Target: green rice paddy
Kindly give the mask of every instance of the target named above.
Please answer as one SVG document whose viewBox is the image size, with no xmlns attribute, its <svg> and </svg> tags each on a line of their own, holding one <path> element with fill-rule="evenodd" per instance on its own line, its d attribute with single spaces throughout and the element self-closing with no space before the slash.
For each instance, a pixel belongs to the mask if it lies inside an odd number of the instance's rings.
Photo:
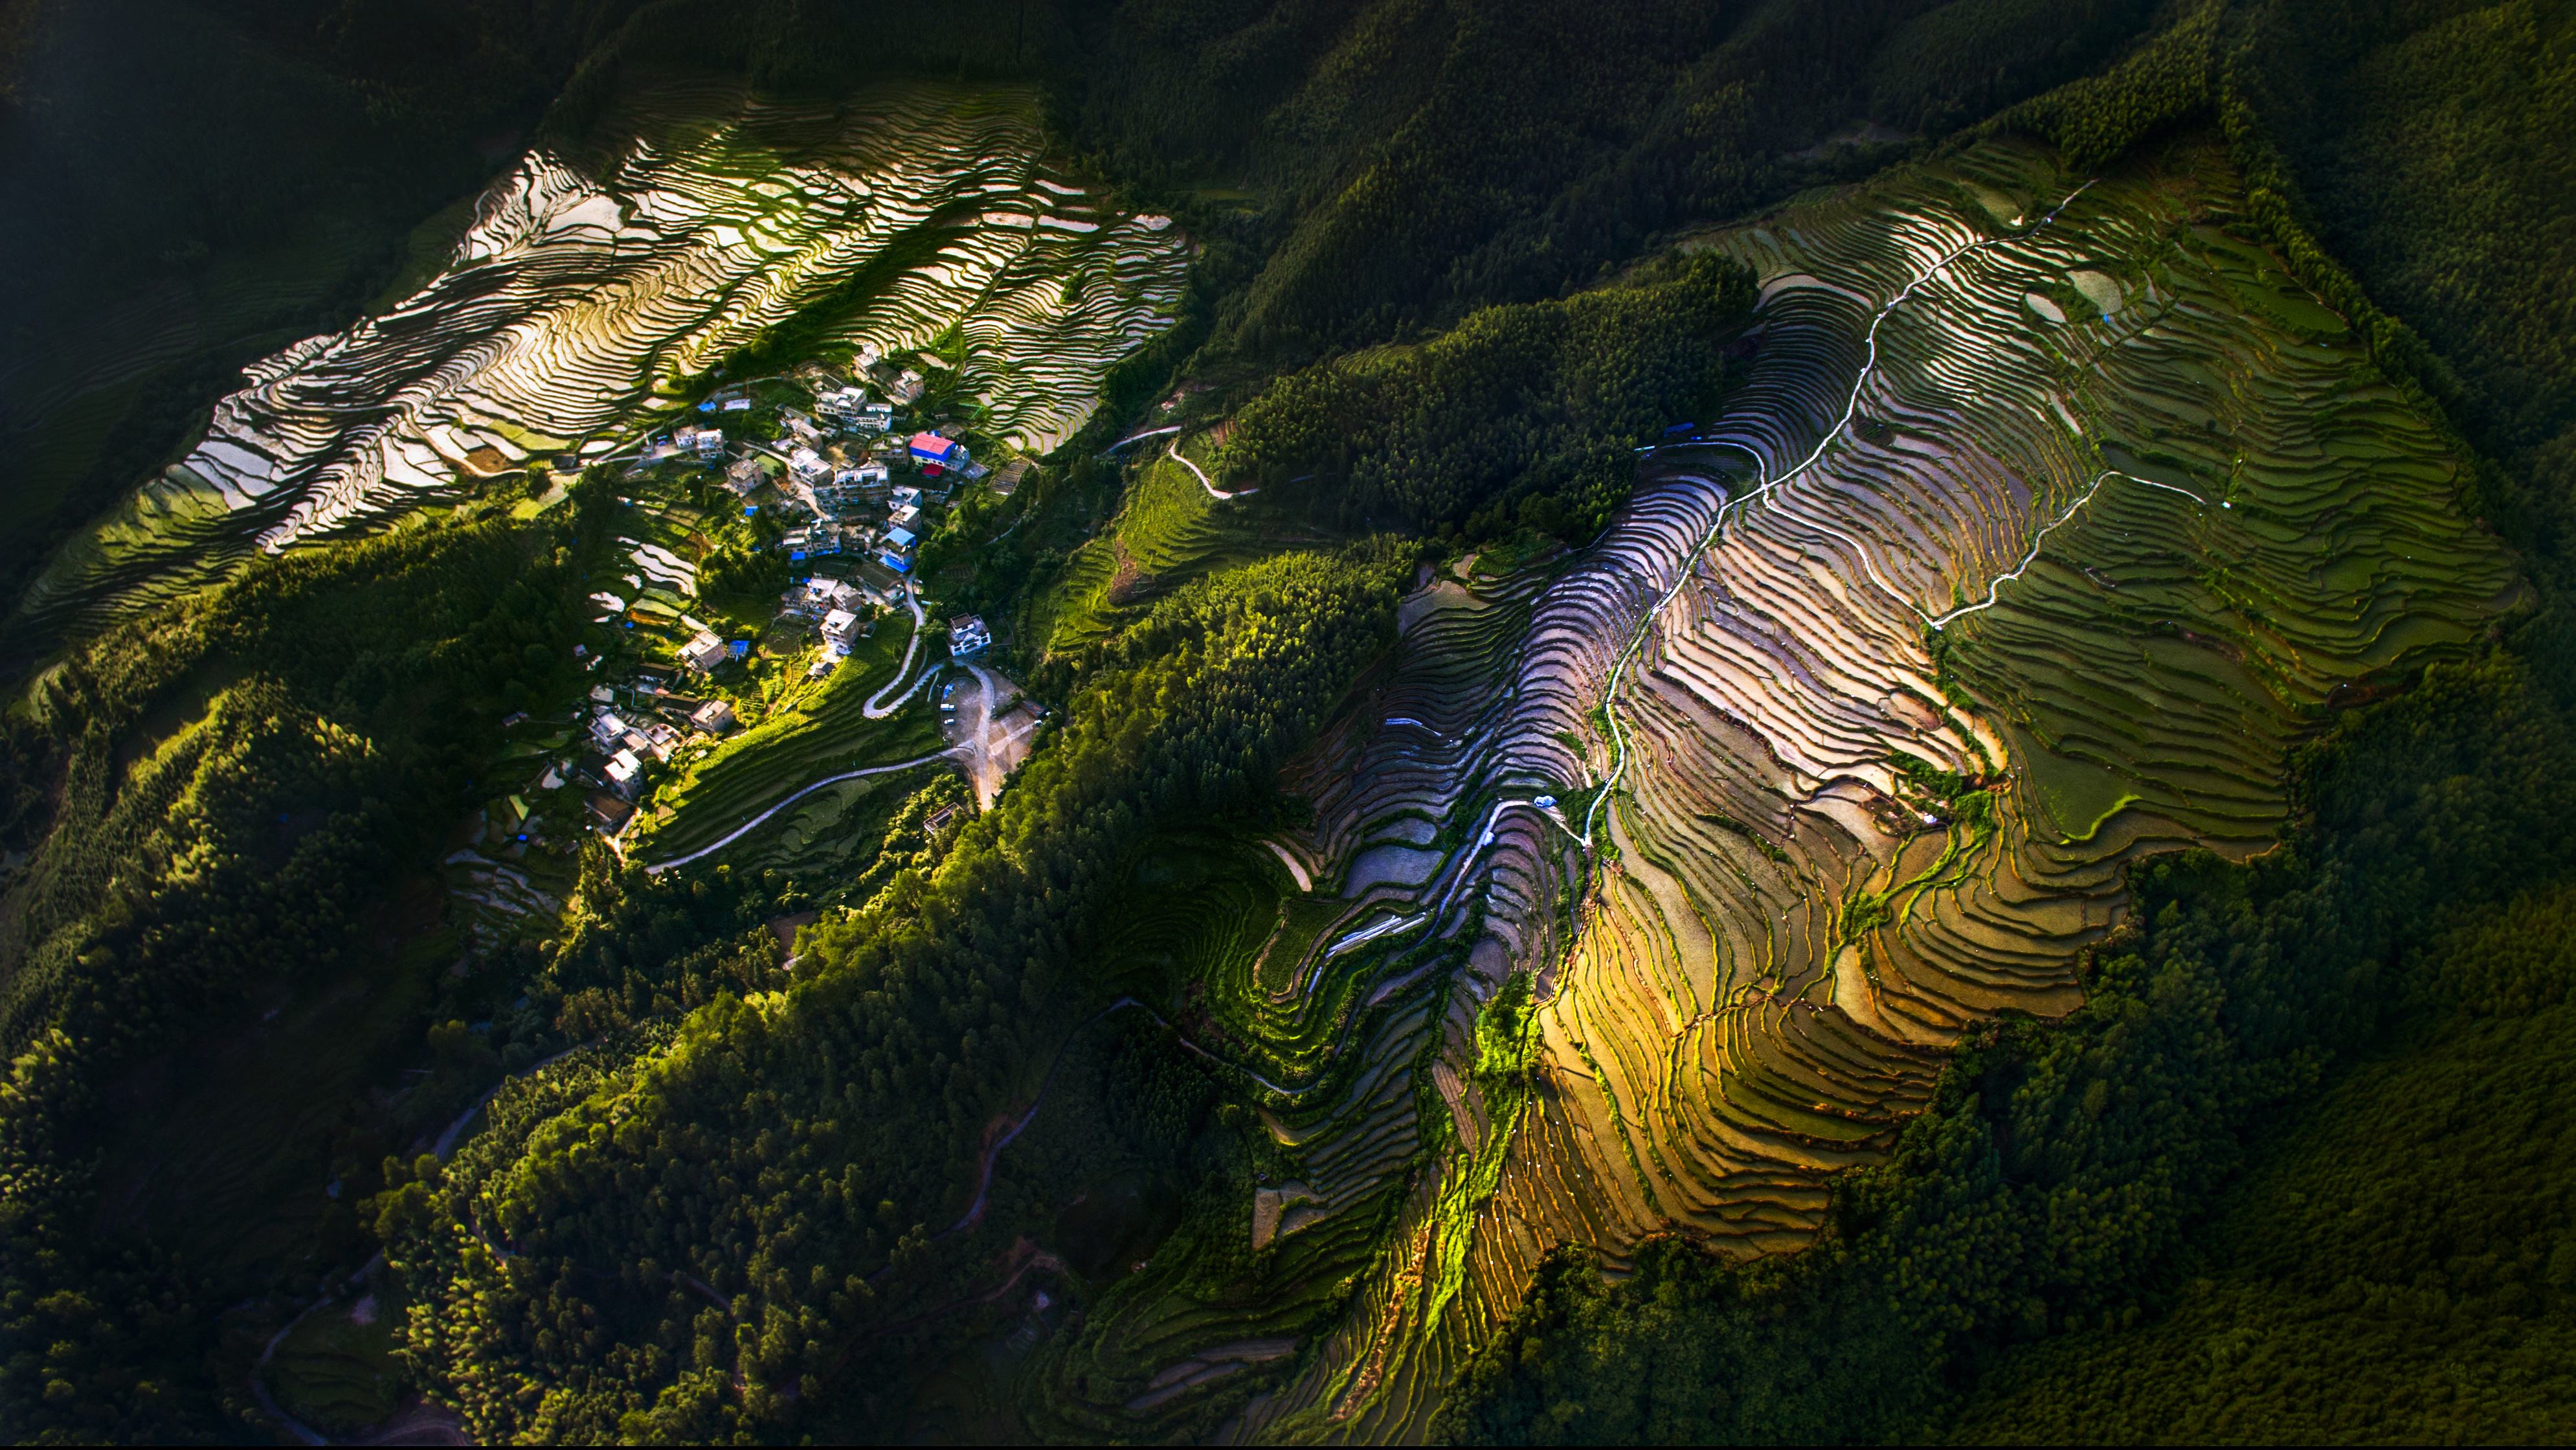
<svg viewBox="0 0 2576 1450">
<path fill-rule="evenodd" d="M 1102 533 L 1082 545 L 1044 596 L 1031 605 L 1032 636 L 1046 640 L 1048 652 L 1063 653 L 1103 640 L 1169 589 L 1207 572 L 1259 558 L 1292 537 L 1251 498 L 1218 500 L 1181 464 L 1159 450 L 1132 464 L 1118 515 Z M 1207 466 L 1205 442 L 1195 437 L 1180 446 L 1204 470 Z"/>
<path fill-rule="evenodd" d="M 358 1323 L 349 1306 L 331 1305 L 302 1319 L 280 1344 L 263 1374 L 280 1406 L 303 1423 L 331 1435 L 358 1435 L 393 1414 L 409 1377 L 396 1357 L 396 1316 L 370 1298 L 364 1301 L 368 1323 Z"/>
</svg>

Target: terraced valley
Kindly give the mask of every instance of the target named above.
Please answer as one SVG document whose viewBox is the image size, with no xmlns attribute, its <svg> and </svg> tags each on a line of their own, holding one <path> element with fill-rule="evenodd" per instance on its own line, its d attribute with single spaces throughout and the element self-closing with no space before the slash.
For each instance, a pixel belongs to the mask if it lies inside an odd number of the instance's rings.
<svg viewBox="0 0 2576 1450">
<path fill-rule="evenodd" d="M 1628 511 L 1589 550 L 1442 572 L 1405 601 L 1402 644 L 1290 777 L 1316 803 L 1316 825 L 1238 849 L 1243 863 L 1129 929 L 1201 984 L 1277 1144 L 1279 1167 L 1251 1204 L 1255 1250 L 1276 1246 L 1254 1314 L 1204 1304 L 1164 1276 L 1124 1282 L 1057 1371 L 1120 1387 L 1071 1423 L 1094 1435 L 1191 1424 L 1188 1389 L 1225 1383 L 1273 1344 L 1301 1346 L 1295 1372 L 1242 1403 L 1229 1434 L 1368 1440 L 1417 1436 L 1467 1355 L 1519 1302 L 1544 1255 L 1589 1244 L 1614 1265 L 1645 1236 L 1681 1234 L 1724 1255 L 1776 1254 L 1813 1239 L 1835 1173 L 1882 1158 L 1956 1042 L 2007 1012 L 2054 1019 L 2081 1003 L 2080 962 L 2124 920 L 2126 864 L 2188 847 L 2242 860 L 2278 839 L 2289 754 L 2330 703 L 2469 647 L 2521 590 L 2502 551 L 2458 514 L 2462 461 L 2274 260 L 2220 229 L 2238 184 L 2212 146 L 2087 178 L 2030 145 L 1993 144 L 1694 242 L 1746 260 L 1762 277 L 1755 362 L 1718 420 L 1655 450 Z M 1517 973 L 1531 974 L 1529 1089 L 1479 1074 L 1478 1012 Z"/>
<path fill-rule="evenodd" d="M 23 609 L 37 621 L 110 618 L 203 583 L 252 553 L 367 533 L 456 502 L 473 482 L 564 455 L 586 462 L 626 456 L 697 400 L 722 361 L 788 333 L 804 357 L 949 349 L 950 389 L 986 410 L 990 434 L 1034 455 L 1055 448 L 1091 414 L 1108 367 L 1171 322 L 1187 253 L 1166 217 L 1105 215 L 1082 185 L 1048 171 L 1035 93 L 894 86 L 837 108 L 758 102 L 731 88 L 666 86 L 629 98 L 609 129 L 631 137 L 615 155 L 577 160 L 535 149 L 483 198 L 448 267 L 408 300 L 337 335 L 310 338 L 248 370 L 249 386 L 219 402 L 202 442 L 64 553 L 33 588 Z M 665 562 L 658 577 L 681 584 L 686 571 Z"/>
<path fill-rule="evenodd" d="M 0 252 L 39 270 L 0 444 L 16 603 L 0 724 L 0 1432 L 20 1443 L 1345 1443 L 2556 1442 L 2576 1430 L 2576 1127 L 2555 1089 L 2576 1002 L 2576 290 L 2574 11 L 2520 0 L 1746 0 L 1428 0 L 1400 5 L 530 1 L 0 4 Z M 157 99 L 126 116 L 89 89 L 124 35 Z"/>
</svg>

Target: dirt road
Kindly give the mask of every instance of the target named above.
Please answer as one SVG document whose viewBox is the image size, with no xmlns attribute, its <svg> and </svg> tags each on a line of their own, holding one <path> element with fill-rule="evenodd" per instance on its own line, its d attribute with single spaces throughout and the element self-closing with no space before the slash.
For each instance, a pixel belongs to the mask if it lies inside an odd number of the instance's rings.
<svg viewBox="0 0 2576 1450">
<path fill-rule="evenodd" d="M 974 683 L 958 682 L 955 715 L 943 726 L 955 756 L 974 789 L 979 808 L 989 809 L 1009 774 L 1030 752 L 1030 735 L 1040 721 L 1037 709 L 1021 700 L 1018 686 L 978 663 L 965 665 Z"/>
</svg>

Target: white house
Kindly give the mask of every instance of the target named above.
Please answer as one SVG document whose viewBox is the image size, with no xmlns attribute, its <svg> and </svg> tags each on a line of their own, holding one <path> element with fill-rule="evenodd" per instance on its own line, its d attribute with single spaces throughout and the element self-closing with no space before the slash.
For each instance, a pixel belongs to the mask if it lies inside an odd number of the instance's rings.
<svg viewBox="0 0 2576 1450">
<path fill-rule="evenodd" d="M 703 673 L 711 673 L 730 658 L 730 650 L 712 631 L 702 630 L 680 649 L 681 661 L 690 668 Z"/>
<path fill-rule="evenodd" d="M 845 653 L 854 648 L 860 636 L 860 621 L 856 614 L 846 609 L 835 609 L 825 616 L 822 626 L 822 635 L 828 645 Z"/>
<path fill-rule="evenodd" d="M 873 404 L 864 390 L 856 386 L 847 386 L 819 395 L 816 400 L 817 412 L 836 421 L 845 427 L 865 428 L 873 412 L 882 411 L 890 422 L 891 405 Z"/>
</svg>

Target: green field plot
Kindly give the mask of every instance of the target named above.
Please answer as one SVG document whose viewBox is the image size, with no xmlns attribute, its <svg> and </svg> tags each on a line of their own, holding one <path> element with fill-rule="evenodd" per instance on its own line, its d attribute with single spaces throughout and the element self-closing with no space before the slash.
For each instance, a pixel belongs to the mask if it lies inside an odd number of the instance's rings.
<svg viewBox="0 0 2576 1450">
<path fill-rule="evenodd" d="M 1030 606 L 1034 635 L 1046 640 L 1049 652 L 1062 653 L 1105 638 L 1162 594 L 1188 579 L 1307 540 L 1304 531 L 1287 528 L 1262 508 L 1257 497 L 1220 500 L 1186 466 L 1160 451 L 1133 465 L 1119 512 L 1109 527 L 1082 546 L 1046 594 Z M 1209 466 L 1204 441 L 1194 438 L 1180 446 L 1205 471 Z"/>
<path fill-rule="evenodd" d="M 903 709 L 880 721 L 865 718 L 865 702 L 893 678 L 904 649 L 897 628 L 882 629 L 819 685 L 788 700 L 756 726 L 724 742 L 713 753 L 688 765 L 661 788 L 656 804 L 668 811 L 637 844 L 648 860 L 697 850 L 801 789 L 829 775 L 931 755 L 943 747 L 934 710 L 919 694 Z"/>
<path fill-rule="evenodd" d="M 410 1378 L 396 1357 L 396 1315 L 370 1295 L 355 1306 L 334 1305 L 308 1315 L 291 1330 L 262 1373 L 281 1408 L 308 1425 L 332 1435 L 354 1435 L 392 1415 Z"/>
<path fill-rule="evenodd" d="M 1272 853 L 1238 836 L 1190 833 L 1161 838 L 1132 865 L 1101 959 L 1129 991 L 1191 1021 L 1227 1059 L 1282 1086 L 1302 1086 L 1329 1070 L 1364 976 L 1326 967 L 1323 934 L 1352 915 L 1352 904 L 1337 897 L 1299 891 Z"/>
<path fill-rule="evenodd" d="M 2149 285 L 2094 338 L 2068 338 L 2065 361 L 2089 369 L 2078 395 L 2102 468 L 2137 471 L 2163 488 L 2113 476 L 2081 513 L 2053 533 L 1992 609 L 1952 625 L 1948 667 L 2017 729 L 2033 797 L 2066 839 L 2086 839 L 2115 808 L 2161 818 L 2222 849 L 2259 849 L 2279 821 L 2284 754 L 2336 691 L 2384 680 L 2472 641 L 2517 592 L 2508 560 L 2459 508 L 2463 467 L 2432 424 L 2368 369 L 2340 319 L 2303 295 L 2269 255 L 2217 227 L 2172 228 Z M 2098 186 L 2073 224 L 2105 233 L 2163 205 L 2155 185 Z M 2206 151 L 2180 149 L 2155 184 L 2216 189 L 2227 182 Z"/>
<path fill-rule="evenodd" d="M 893 772 L 840 783 L 803 797 L 728 848 L 722 858 L 742 870 L 773 869 L 826 890 L 864 870 L 896 811 L 935 766 L 916 772 Z"/>
</svg>

